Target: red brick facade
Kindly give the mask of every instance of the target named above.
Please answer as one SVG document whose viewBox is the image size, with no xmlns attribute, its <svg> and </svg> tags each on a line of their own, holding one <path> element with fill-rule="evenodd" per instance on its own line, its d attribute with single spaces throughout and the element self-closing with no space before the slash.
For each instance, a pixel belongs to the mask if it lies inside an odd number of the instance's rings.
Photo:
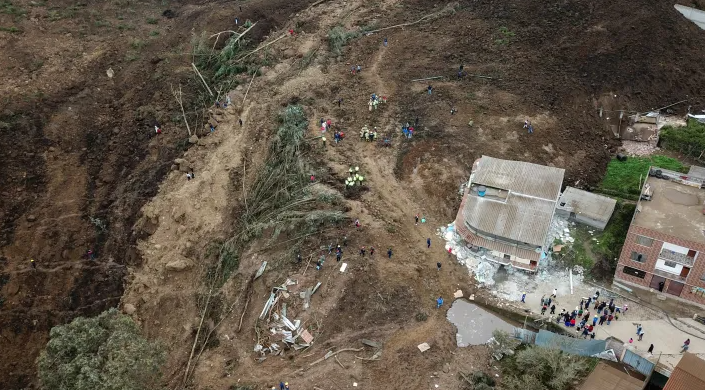
<svg viewBox="0 0 705 390">
<path fill-rule="evenodd" d="M 648 289 L 654 276 L 655 267 L 664 242 L 688 248 L 698 252 L 693 265 L 685 281 L 675 280 L 685 284 L 678 297 L 697 303 L 705 306 L 705 297 L 692 292 L 693 287 L 705 288 L 705 264 L 705 244 L 685 240 L 638 226 L 631 225 L 626 238 L 620 257 L 615 276 L 617 283 L 621 280 L 632 283 Z M 623 272 L 625 266 L 646 272 L 644 279 Z M 638 235 L 655 239 L 650 248 L 637 243 Z M 656 276 L 666 277 L 663 292 L 667 296 L 675 294 L 668 293 L 670 283 L 674 281 L 668 278 L 665 273 L 660 273 Z M 630 259 L 633 251 L 644 255 L 646 259 L 643 263 Z"/>
</svg>

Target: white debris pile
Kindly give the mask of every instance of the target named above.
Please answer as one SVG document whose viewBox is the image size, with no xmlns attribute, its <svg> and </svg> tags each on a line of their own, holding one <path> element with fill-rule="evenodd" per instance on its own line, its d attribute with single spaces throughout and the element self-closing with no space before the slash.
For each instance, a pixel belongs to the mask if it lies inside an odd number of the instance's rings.
<svg viewBox="0 0 705 390">
<path fill-rule="evenodd" d="M 468 249 L 465 242 L 456 231 L 453 223 L 438 229 L 438 233 L 446 242 L 445 248 L 455 255 L 460 263 L 464 265 L 473 273 L 476 280 L 483 286 L 492 286 L 492 293 L 499 298 L 511 301 L 520 301 L 522 294 L 549 293 L 555 288 L 562 295 L 570 295 L 570 280 L 567 269 L 558 267 L 550 255 L 541 260 L 538 270 L 533 274 L 528 273 L 510 266 L 502 266 L 498 264 L 480 259 L 477 254 Z M 549 231 L 550 244 L 557 238 L 566 243 L 571 243 L 575 241 L 570 232 L 570 228 L 575 224 L 561 218 L 554 218 Z M 583 268 L 577 265 L 573 270 L 573 284 L 576 289 L 583 284 Z"/>
<path fill-rule="evenodd" d="M 455 230 L 454 222 L 444 227 L 439 228 L 437 234 L 443 238 L 446 242 L 445 248 L 447 252 L 450 249 L 451 254 L 456 256 L 459 263 L 466 266 L 474 275 L 477 281 L 482 285 L 490 285 L 494 284 L 494 276 L 498 269 L 498 265 L 480 259 L 466 247 L 465 242 Z"/>
<path fill-rule="evenodd" d="M 656 146 L 656 140 L 647 142 L 633 141 L 622 141 L 622 147 L 625 153 L 632 156 L 648 156 L 661 149 Z"/>
<path fill-rule="evenodd" d="M 570 227 L 575 225 L 575 222 L 570 222 L 562 218 L 556 216 L 552 220 L 547 239 L 549 246 L 553 245 L 556 239 L 557 239 L 564 243 L 571 243 L 575 241 L 570 232 Z"/>
<path fill-rule="evenodd" d="M 273 287 L 269 297 L 259 317 L 267 322 L 268 334 L 258 335 L 258 339 L 254 348 L 254 352 L 259 352 L 262 356 L 259 360 L 265 360 L 267 352 L 274 355 L 282 354 L 283 348 L 298 350 L 309 347 L 312 343 L 313 337 L 302 325 L 301 320 L 290 320 L 287 316 L 287 307 L 289 298 L 297 296 L 296 291 L 300 288 L 296 280 L 287 279 L 285 283 L 280 286 Z M 321 286 L 320 281 L 315 287 L 307 288 L 297 294 L 303 301 L 302 306 L 305 311 L 310 305 L 311 295 Z"/>
</svg>

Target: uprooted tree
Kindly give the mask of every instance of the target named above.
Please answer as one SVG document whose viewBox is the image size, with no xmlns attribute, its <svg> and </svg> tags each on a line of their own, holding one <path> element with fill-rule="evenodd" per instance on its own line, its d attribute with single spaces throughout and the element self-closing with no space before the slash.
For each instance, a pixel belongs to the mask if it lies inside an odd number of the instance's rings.
<svg viewBox="0 0 705 390">
<path fill-rule="evenodd" d="M 90 318 L 78 317 L 70 323 L 52 328 L 50 334 L 50 339 L 38 360 L 39 375 L 43 389 L 54 390 L 91 390 L 96 389 L 115 390 L 132 389 L 130 390 L 154 389 L 159 387 L 157 382 L 160 376 L 160 368 L 164 361 L 165 355 L 161 346 L 142 337 L 136 324 L 131 318 L 113 308 L 96 317 Z"/>
</svg>

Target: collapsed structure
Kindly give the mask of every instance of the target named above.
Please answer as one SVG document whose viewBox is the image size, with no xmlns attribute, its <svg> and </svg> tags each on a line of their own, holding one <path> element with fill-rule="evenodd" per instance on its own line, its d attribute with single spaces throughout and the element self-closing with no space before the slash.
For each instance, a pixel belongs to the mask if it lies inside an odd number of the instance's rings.
<svg viewBox="0 0 705 390">
<path fill-rule="evenodd" d="M 503 265 L 508 265 L 530 271 L 536 270 L 539 260 L 547 256 L 547 249 L 550 245 L 548 233 L 560 193 L 564 174 L 564 169 L 523 162 L 497 159 L 487 156 L 483 156 L 474 163 L 471 175 L 464 192 L 462 202 L 455 221 L 455 230 L 466 242 L 468 249 L 478 258 Z"/>
</svg>

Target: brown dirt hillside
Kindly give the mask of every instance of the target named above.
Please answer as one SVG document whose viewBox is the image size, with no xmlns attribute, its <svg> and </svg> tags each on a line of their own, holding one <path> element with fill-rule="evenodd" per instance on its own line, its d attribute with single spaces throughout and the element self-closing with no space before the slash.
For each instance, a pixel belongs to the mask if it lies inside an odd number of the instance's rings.
<svg viewBox="0 0 705 390">
<path fill-rule="evenodd" d="M 170 85 L 182 84 L 192 126 L 202 109 L 193 102 L 199 93 L 195 76 L 190 69 L 190 43 L 194 31 L 231 29 L 234 17 L 259 20 L 249 39 L 256 43 L 307 2 L 278 1 L 222 2 L 187 1 L 183 2 L 122 0 L 99 2 L 9 0 L 0 2 L 0 135 L 0 331 L 3 353 L 0 357 L 0 389 L 23 388 L 35 378 L 34 361 L 52 326 L 66 322 L 78 315 L 93 315 L 117 304 L 122 294 L 126 267 L 142 262 L 134 244 L 140 235 L 150 231 L 132 232 L 142 205 L 151 198 L 173 162 L 188 146 L 185 127 L 180 122 L 180 111 L 170 93 Z M 91 264 L 81 257 L 92 247 L 99 259 Z M 154 138 L 154 122 L 162 124 L 165 134 Z M 38 271 L 31 272 L 29 258 L 37 259 Z M 114 78 L 107 77 L 108 69 L 114 70 Z"/>
<path fill-rule="evenodd" d="M 704 108 L 699 90 L 705 78 L 701 64 L 703 32 L 680 16 L 670 4 L 654 0 L 594 4 L 590 1 L 486 0 L 451 2 L 413 0 L 343 1 L 291 2 L 280 0 L 224 1 L 130 1 L 90 2 L 12 0 L 0 2 L 0 237 L 0 340 L 0 388 L 17 389 L 36 385 L 34 361 L 51 327 L 79 315 L 93 315 L 118 304 L 136 306 L 134 315 L 148 336 L 161 340 L 170 350 L 164 381 L 173 388 L 180 387 L 208 292 L 207 276 L 215 264 L 214 247 L 237 231 L 248 191 L 261 170 L 281 109 L 292 102 L 301 105 L 309 118 L 313 172 L 326 190 L 341 193 L 348 166 L 360 166 L 370 189 L 347 196 L 340 206 L 350 220 L 361 219 L 361 229 L 345 224 L 318 227 L 320 232 L 302 238 L 292 231 L 270 240 L 271 230 L 247 247 L 232 278 L 213 294 L 205 325 L 212 339 L 193 362 L 192 388 L 226 388 L 240 383 L 260 390 L 286 379 L 296 388 L 352 388 L 353 381 L 366 388 L 457 388 L 457 372 L 482 369 L 494 374 L 483 347 L 456 349 L 453 328 L 433 305 L 437 295 L 449 299 L 457 288 L 482 298 L 465 269 L 448 258 L 434 230 L 453 219 L 458 202 L 458 189 L 476 158 L 486 155 L 565 167 L 567 183 L 588 187 L 598 184 L 611 154 L 619 146 L 598 116 L 599 103 L 607 96 L 618 109 L 647 110 L 690 98 L 695 111 Z M 291 28 L 297 31 L 254 56 L 264 65 L 242 105 L 250 76 L 239 74 L 232 96 L 235 106 L 216 113 L 218 130 L 191 149 L 169 86 L 181 84 L 190 102 L 204 93 L 191 68 L 190 38 L 231 28 L 234 16 L 258 22 L 250 37 L 253 44 L 272 40 Z M 295 293 L 288 300 L 291 317 L 300 319 L 316 338 L 311 349 L 255 360 L 256 320 L 272 287 L 289 277 L 304 287 L 323 283 L 306 312 Z M 316 259 L 324 248 L 346 236 L 349 242 L 344 258 L 350 265 L 344 274 L 330 257 L 321 272 L 292 261 L 296 251 Z M 351 39 L 338 56 L 331 53 L 327 36 L 332 27 L 367 31 L 412 21 L 440 12 L 440 17 Z M 360 337 L 383 342 L 382 360 L 370 362 L 371 350 L 339 355 L 340 365 L 331 360 L 309 366 L 329 350 L 360 346 Z M 349 135 L 342 143 L 321 148 L 317 123 L 323 116 Z M 382 148 L 356 138 L 365 123 L 392 138 L 392 148 Z M 174 158 L 182 156 L 195 168 L 196 180 L 186 181 L 183 172 L 170 171 Z M 177 258 L 187 258 L 194 266 L 181 272 L 166 271 L 166 264 Z M 389 103 L 370 113 L 366 104 L 372 92 L 387 97 Z M 412 140 L 401 138 L 401 123 L 420 121 Z M 191 103 L 186 106 L 193 124 L 204 117 L 203 108 Z M 264 276 L 250 284 L 248 279 L 265 259 L 270 264 Z M 355 255 L 362 245 L 378 248 L 374 259 Z M 90 247 L 99 254 L 96 263 L 81 258 Z M 531 135 L 521 127 L 527 117 L 536 126 Z M 413 215 L 419 213 L 430 221 L 415 227 Z M 433 349 L 421 354 L 415 345 L 427 341 Z M 165 133 L 155 138 L 152 128 L 158 120 Z M 350 66 L 360 64 L 363 72 L 352 76 Z M 435 76 L 444 76 L 424 83 L 410 80 Z M 38 271 L 31 270 L 29 258 L 38 259 Z M 391 261 L 384 256 L 387 247 L 395 249 Z M 457 78 L 460 64 L 468 75 Z"/>
<path fill-rule="evenodd" d="M 218 132 L 201 148 L 189 150 L 186 156 L 202 175 L 187 183 L 180 174 L 169 174 L 154 199 L 144 206 L 144 220 L 159 221 L 153 235 L 137 242 L 145 263 L 133 270 L 122 303 L 136 306 L 135 315 L 147 334 L 169 345 L 168 383 L 176 388 L 183 383 L 185 367 L 195 370 L 187 384 L 200 389 L 245 386 L 262 390 L 287 380 L 296 388 L 352 388 L 354 382 L 365 388 L 458 388 L 457 372 L 481 369 L 495 375 L 483 346 L 457 350 L 444 310 L 435 310 L 434 301 L 440 294 L 448 301 L 457 288 L 484 300 L 485 292 L 477 290 L 465 269 L 450 260 L 434 230 L 453 219 L 458 203 L 458 186 L 466 179 L 473 161 L 484 154 L 564 167 L 568 184 L 596 185 L 617 145 L 598 116 L 598 100 L 609 94 L 624 109 L 646 110 L 697 95 L 697 83 L 683 79 L 683 68 L 695 81 L 704 79 L 698 66 L 700 31 L 688 24 L 671 8 L 653 1 L 643 5 L 655 13 L 638 11 L 633 25 L 650 24 L 645 40 L 633 35 L 621 7 L 598 9 L 585 1 L 570 1 L 546 8 L 536 1 L 464 1 L 437 19 L 352 39 L 339 56 L 330 52 L 327 34 L 340 24 L 348 31 L 379 28 L 412 21 L 443 11 L 446 2 L 392 1 L 380 2 L 323 2 L 294 16 L 284 28 L 297 28 L 297 34 L 271 45 L 274 65 L 255 78 L 244 105 L 223 111 Z M 240 256 L 238 272 L 206 304 L 214 245 L 235 234 L 250 187 L 262 170 L 268 144 L 274 140 L 277 113 L 292 102 L 303 106 L 308 116 L 311 147 L 304 153 L 318 163 L 312 171 L 323 186 L 346 196 L 345 207 L 350 221 L 360 219 L 360 229 L 349 224 L 320 226 L 315 234 L 300 237 L 304 232 L 284 232 L 273 240 L 269 230 Z M 266 339 L 266 321 L 256 320 L 272 288 L 288 279 L 299 281 L 285 301 L 289 318 L 299 318 L 316 339 L 313 346 L 304 351 L 286 350 L 279 356 L 252 353 L 256 340 Z M 321 271 L 293 260 L 299 250 L 305 259 L 327 255 L 327 245 L 340 243 L 349 237 L 343 258 L 350 266 L 344 274 L 330 255 Z M 369 361 L 372 349 L 347 354 L 310 366 L 328 351 L 360 346 L 362 337 L 384 343 L 380 361 Z M 667 32 L 682 45 L 663 43 L 663 58 L 681 58 L 687 65 L 665 70 L 648 54 L 654 40 L 663 40 Z M 319 118 L 328 118 L 348 135 L 341 144 L 320 144 Z M 341 186 L 351 165 L 364 172 L 369 190 L 353 196 Z M 392 138 L 392 149 L 360 141 L 356 135 L 365 123 Z M 304 310 L 298 291 L 322 282 L 309 310 Z M 402 139 L 399 126 L 418 117 L 421 124 L 412 139 Z M 168 271 L 165 264 L 183 256 L 195 265 L 187 271 Z M 373 92 L 388 98 L 388 103 L 371 113 L 366 103 Z M 211 337 L 204 345 L 202 332 L 190 365 L 193 341 L 205 310 L 202 330 Z M 426 95 L 427 82 L 413 83 L 412 79 L 444 75 L 443 79 L 431 81 L 433 95 Z M 250 278 L 264 260 L 269 264 L 263 277 L 250 283 Z M 378 249 L 375 257 L 357 255 L 361 245 Z M 536 132 L 529 135 L 521 128 L 525 118 L 532 119 Z M 243 83 L 230 93 L 238 103 L 247 89 Z M 456 77 L 462 63 L 466 72 L 494 78 Z M 418 213 L 427 217 L 429 223 L 415 226 L 413 216 Z M 432 350 L 421 354 L 415 346 L 428 341 Z M 349 67 L 360 64 L 363 72 L 352 76 Z M 392 260 L 384 255 L 389 246 L 395 251 Z M 244 127 L 236 123 L 241 109 Z M 431 237 L 433 246 L 426 248 L 425 239 Z"/>
</svg>

